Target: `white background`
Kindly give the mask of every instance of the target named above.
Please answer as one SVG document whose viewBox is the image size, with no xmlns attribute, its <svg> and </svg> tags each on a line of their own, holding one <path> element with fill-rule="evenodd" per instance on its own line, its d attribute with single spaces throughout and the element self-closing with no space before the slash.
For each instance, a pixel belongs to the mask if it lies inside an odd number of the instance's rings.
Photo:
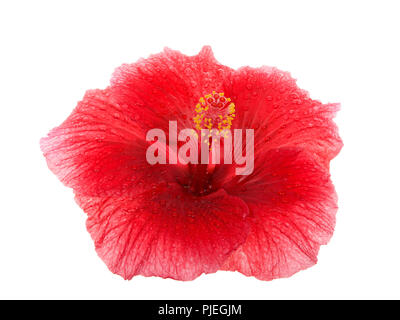
<svg viewBox="0 0 400 320">
<path fill-rule="evenodd" d="M 399 35 L 400 25 L 398 1 L 247 1 L 71 1 L 2 1 L 0 5 L 0 128 L 1 132 L 0 183 L 0 298 L 73 298 L 185 299 L 199 298 L 212 299 L 345 298 L 400 298 L 400 176 L 399 172 L 400 58 Z M 324 102 L 341 102 L 342 108 L 336 119 L 345 145 L 338 157 L 332 162 L 332 175 L 339 197 L 339 207 L 336 231 L 329 245 L 322 247 L 317 265 L 290 278 L 264 282 L 235 273 L 225 272 L 202 276 L 191 282 L 138 277 L 128 282 L 110 272 L 96 254 L 93 243 L 85 227 L 85 215 L 74 202 L 72 190 L 64 187 L 48 169 L 39 147 L 39 139 L 66 118 L 88 88 L 105 88 L 115 67 L 161 51 L 165 45 L 191 55 L 197 53 L 205 43 L 211 45 L 218 61 L 231 67 L 271 65 L 291 72 L 301 87 L 310 91 L 311 96 Z"/>
</svg>

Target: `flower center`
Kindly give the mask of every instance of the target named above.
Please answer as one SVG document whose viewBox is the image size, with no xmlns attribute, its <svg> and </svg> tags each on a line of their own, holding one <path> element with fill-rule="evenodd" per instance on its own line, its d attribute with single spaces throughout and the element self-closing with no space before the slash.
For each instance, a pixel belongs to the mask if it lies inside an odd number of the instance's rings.
<svg viewBox="0 0 400 320">
<path fill-rule="evenodd" d="M 193 118 L 194 123 L 197 130 L 207 129 L 209 130 L 214 129 L 218 129 L 219 132 L 230 129 L 232 125 L 232 122 L 235 117 L 235 105 L 230 98 L 226 98 L 223 93 L 216 93 L 214 90 L 212 93 L 204 96 L 199 99 L 199 103 L 195 107 L 195 114 Z"/>
<path fill-rule="evenodd" d="M 214 92 L 201 97 L 195 107 L 193 119 L 195 127 L 198 131 L 205 130 L 209 130 L 208 135 L 204 131 L 199 135 L 195 134 L 203 139 L 199 143 L 204 142 L 208 144 L 211 152 L 211 148 L 212 130 L 217 130 L 215 134 L 226 137 L 224 133 L 231 129 L 232 123 L 235 117 L 235 105 L 230 98 L 225 97 L 223 93 Z M 216 191 L 215 188 L 212 177 L 216 166 L 215 164 L 201 164 L 199 161 L 199 164 L 193 165 L 189 164 L 189 181 L 183 185 L 193 194 L 199 196 L 203 196 Z"/>
</svg>

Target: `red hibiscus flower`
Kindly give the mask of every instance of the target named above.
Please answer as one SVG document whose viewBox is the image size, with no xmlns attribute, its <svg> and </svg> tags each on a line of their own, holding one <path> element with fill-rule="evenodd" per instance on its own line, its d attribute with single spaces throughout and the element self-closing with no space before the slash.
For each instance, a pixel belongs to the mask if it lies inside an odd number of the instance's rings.
<svg viewBox="0 0 400 320">
<path fill-rule="evenodd" d="M 316 263 L 319 246 L 328 242 L 334 230 L 337 199 L 329 174 L 329 163 L 340 151 L 342 143 L 332 119 L 339 108 L 338 104 L 325 104 L 311 99 L 306 91 L 299 89 L 288 73 L 270 67 L 232 69 L 217 63 L 209 47 L 204 47 L 198 55 L 190 57 L 168 49 L 161 53 L 118 68 L 113 75 L 110 86 L 103 90 L 89 90 L 68 118 L 41 140 L 41 147 L 49 167 L 66 186 L 73 188 L 77 202 L 87 215 L 87 228 L 95 243 L 96 251 L 112 272 L 130 280 L 135 275 L 191 280 L 202 274 L 225 270 L 235 271 L 264 280 L 287 277 Z M 178 128 L 192 128 L 196 130 L 220 117 L 213 108 L 227 107 L 232 111 L 224 121 L 232 129 L 254 129 L 254 170 L 248 175 L 236 175 L 234 169 L 237 164 L 150 164 L 146 159 L 146 151 L 151 143 L 145 139 L 149 129 L 159 128 L 168 134 L 169 120 L 177 121 Z M 195 117 L 210 106 L 209 119 Z"/>
</svg>

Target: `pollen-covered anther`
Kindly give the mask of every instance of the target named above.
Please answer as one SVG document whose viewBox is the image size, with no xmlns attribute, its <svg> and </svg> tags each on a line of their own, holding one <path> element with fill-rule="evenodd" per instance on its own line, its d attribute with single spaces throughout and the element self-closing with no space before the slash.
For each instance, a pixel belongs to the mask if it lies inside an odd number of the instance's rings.
<svg viewBox="0 0 400 320">
<path fill-rule="evenodd" d="M 201 97 L 195 107 L 195 114 L 193 118 L 196 130 L 207 129 L 209 130 L 216 129 L 220 132 L 231 129 L 232 122 L 235 117 L 235 104 L 231 100 L 231 99 L 224 96 L 224 93 L 217 93 L 214 91 L 210 94 L 208 94 L 203 97 Z"/>
</svg>

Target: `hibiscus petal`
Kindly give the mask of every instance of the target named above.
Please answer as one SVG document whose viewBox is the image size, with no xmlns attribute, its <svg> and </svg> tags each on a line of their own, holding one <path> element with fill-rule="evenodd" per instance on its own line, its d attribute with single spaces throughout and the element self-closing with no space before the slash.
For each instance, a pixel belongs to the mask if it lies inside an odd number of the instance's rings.
<svg viewBox="0 0 400 320">
<path fill-rule="evenodd" d="M 41 140 L 41 147 L 50 168 L 66 186 L 73 188 L 78 193 L 92 196 L 131 195 L 138 194 L 156 184 L 164 183 L 179 175 L 181 171 L 178 167 L 157 164 L 152 166 L 146 160 L 146 150 L 149 144 L 145 139 L 148 128 L 147 124 L 137 119 L 137 113 L 147 117 L 146 111 L 124 104 L 117 103 L 112 97 L 109 89 L 88 91 L 83 99 L 68 118 L 58 127 L 52 130 L 49 135 Z"/>
<path fill-rule="evenodd" d="M 169 120 L 177 120 L 179 128 L 193 128 L 193 122 L 191 118 L 199 98 L 215 90 L 221 90 L 225 77 L 233 70 L 218 63 L 214 57 L 210 47 L 206 46 L 196 56 L 187 56 L 179 52 L 166 48 L 163 53 L 156 54 L 132 64 L 125 64 L 115 70 L 111 83 L 114 96 L 124 102 L 134 104 L 151 111 L 159 118 L 153 122 L 153 126 L 165 130 Z"/>
<path fill-rule="evenodd" d="M 248 226 L 244 218 L 248 213 L 248 209 L 245 203 L 239 198 L 231 196 L 222 190 L 204 197 L 195 197 L 184 191 L 182 187 L 176 184 L 172 184 L 164 188 L 157 188 L 148 193 L 134 199 L 126 197 L 110 198 L 95 198 L 76 195 L 77 202 L 88 215 L 87 227 L 94 241 L 98 255 L 102 258 L 112 272 L 120 275 L 126 279 L 130 279 L 136 275 L 166 277 L 181 280 L 191 280 L 204 273 L 212 273 L 217 271 L 228 256 L 244 242 L 248 233 Z"/>
<path fill-rule="evenodd" d="M 311 157 L 309 153 L 295 148 L 269 150 L 259 161 L 264 166 L 256 165 L 253 175 L 237 179 L 224 186 L 228 193 L 241 197 L 249 207 L 250 214 L 248 218 L 251 228 L 249 235 L 244 245 L 234 252 L 224 265 L 224 269 L 233 271 L 237 270 L 248 276 L 254 276 L 263 280 L 268 280 L 290 276 L 296 272 L 314 265 L 317 261 L 319 246 L 328 242 L 334 230 L 337 198 L 327 170 Z"/>
<path fill-rule="evenodd" d="M 330 160 L 336 156 L 342 147 L 342 142 L 338 134 L 337 126 L 332 120 L 339 108 L 339 104 L 324 104 L 310 98 L 307 92 L 297 87 L 296 82 L 290 75 L 275 68 L 264 67 L 260 68 L 243 67 L 232 73 L 231 77 L 227 78 L 224 88 L 226 94 L 232 98 L 236 105 L 236 117 L 233 123 L 234 128 L 255 128 L 255 153 L 281 147 L 300 147 L 306 149 L 317 157 L 323 165 L 328 166 Z"/>
</svg>

